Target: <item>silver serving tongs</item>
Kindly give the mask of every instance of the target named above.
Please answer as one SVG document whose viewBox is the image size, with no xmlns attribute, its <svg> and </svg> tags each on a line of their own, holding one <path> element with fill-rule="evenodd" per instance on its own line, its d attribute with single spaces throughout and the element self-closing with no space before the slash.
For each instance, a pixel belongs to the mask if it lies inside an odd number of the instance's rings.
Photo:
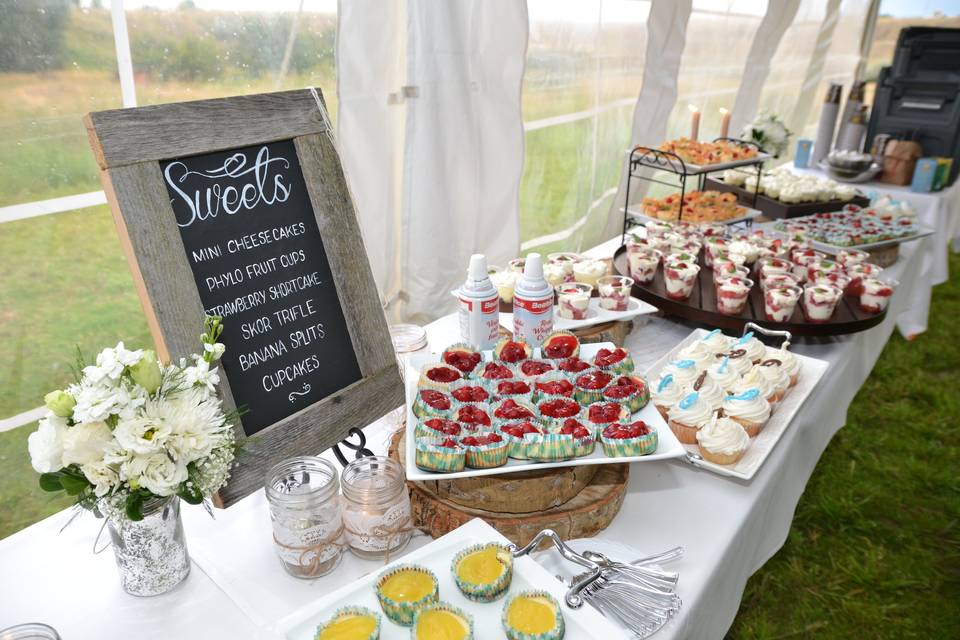
<svg viewBox="0 0 960 640">
<path fill-rule="evenodd" d="M 514 557 L 521 557 L 529 554 L 535 550 L 544 539 L 549 539 L 564 559 L 580 565 L 588 569 L 588 571 L 578 575 L 573 579 L 565 596 L 565 602 L 571 608 L 576 609 L 582 607 L 584 600 L 580 593 L 598 579 L 601 574 L 601 568 L 599 564 L 575 552 L 563 542 L 559 535 L 550 529 L 545 529 L 536 534 L 530 542 L 521 549 L 514 544 L 507 546 Z"/>
</svg>

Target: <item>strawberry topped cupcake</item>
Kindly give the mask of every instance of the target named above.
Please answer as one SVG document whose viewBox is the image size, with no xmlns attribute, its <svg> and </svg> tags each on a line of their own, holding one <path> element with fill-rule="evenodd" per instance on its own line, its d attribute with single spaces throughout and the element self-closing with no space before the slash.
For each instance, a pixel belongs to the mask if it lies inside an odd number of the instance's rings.
<svg viewBox="0 0 960 640">
<path fill-rule="evenodd" d="M 428 471 L 446 473 L 462 471 L 465 465 L 465 452 L 459 445 L 455 439 L 449 438 L 432 440 L 426 439 L 418 440 L 416 444 L 415 462 L 418 468 Z"/>
<path fill-rule="evenodd" d="M 452 405 L 450 396 L 442 392 L 432 389 L 421 389 L 417 393 L 412 409 L 414 415 L 419 418 L 426 416 L 439 416 L 443 417 L 448 416 Z"/>
<path fill-rule="evenodd" d="M 530 420 L 536 418 L 536 412 L 534 408 L 528 404 L 509 398 L 493 406 L 493 417 L 500 422 L 513 422 L 523 420 Z"/>
<path fill-rule="evenodd" d="M 601 347 L 594 358 L 593 364 L 599 369 L 619 374 L 624 374 L 631 373 L 634 368 L 634 363 L 628 351 L 622 348 L 618 348 L 611 350 Z"/>
<path fill-rule="evenodd" d="M 582 373 L 575 378 L 573 398 L 584 405 L 599 401 L 603 398 L 602 391 L 613 381 L 614 374 L 596 369 L 592 369 Z"/>
<path fill-rule="evenodd" d="M 457 401 L 463 403 L 482 403 L 487 402 L 490 398 L 490 394 L 488 390 L 476 380 L 462 380 L 451 384 L 450 389 L 450 395 Z"/>
<path fill-rule="evenodd" d="M 438 417 L 432 417 L 421 420 L 417 424 L 415 430 L 415 436 L 417 439 L 424 438 L 443 438 L 449 436 L 457 437 L 461 435 L 463 431 L 462 427 L 458 422 L 444 418 Z"/>
<path fill-rule="evenodd" d="M 559 372 L 555 372 L 544 376 L 535 382 L 535 394 L 540 398 L 561 396 L 564 397 L 572 397 L 574 389 L 573 383 L 563 374 Z"/>
<path fill-rule="evenodd" d="M 494 356 L 497 360 L 507 363 L 514 364 L 532 357 L 532 347 L 523 341 L 503 340 L 496 345 L 494 352 Z"/>
<path fill-rule="evenodd" d="M 525 420 L 501 425 L 498 431 L 509 444 L 508 454 L 510 458 L 521 460 L 528 460 L 527 449 L 527 444 L 525 439 L 528 434 L 537 435 L 544 433 L 543 429 L 531 420 Z"/>
<path fill-rule="evenodd" d="M 541 346 L 541 353 L 543 358 L 554 360 L 565 359 L 578 356 L 580 347 L 579 339 L 571 333 L 566 331 L 554 331 L 545 338 Z"/>
<path fill-rule="evenodd" d="M 565 435 L 571 435 L 574 439 L 574 456 L 579 457 L 589 455 L 594 451 L 596 441 L 593 430 L 578 419 L 570 417 L 561 421 L 558 433 Z"/>
<path fill-rule="evenodd" d="M 580 415 L 582 411 L 581 405 L 575 401 L 568 398 L 560 397 L 556 397 L 539 402 L 537 409 L 541 419 L 545 421 L 559 420 L 576 417 Z"/>
<path fill-rule="evenodd" d="M 657 432 L 641 419 L 631 422 L 620 422 L 608 425 L 601 431 L 601 441 L 605 454 L 609 457 L 627 457 L 647 455 L 656 451 L 658 442 Z"/>
<path fill-rule="evenodd" d="M 536 379 L 542 376 L 546 373 L 555 369 L 554 364 L 548 361 L 540 360 L 527 359 L 520 362 L 517 366 L 518 373 L 524 378 Z"/>
<path fill-rule="evenodd" d="M 481 374 L 481 378 L 488 381 L 495 381 L 511 379 L 515 377 L 515 373 L 510 367 L 498 362 L 487 362 Z"/>
<path fill-rule="evenodd" d="M 465 377 L 470 376 L 477 368 L 482 359 L 482 355 L 469 345 L 463 343 L 460 343 L 449 346 L 442 354 L 441 359 L 443 362 L 460 370 Z"/>
<path fill-rule="evenodd" d="M 603 391 L 603 399 L 622 403 L 632 413 L 639 411 L 648 403 L 650 395 L 646 382 L 640 376 L 619 376 L 607 387 Z"/>
<path fill-rule="evenodd" d="M 512 398 L 516 400 L 530 400 L 533 390 L 531 381 L 521 380 L 500 380 L 493 387 L 495 394 L 498 398 Z"/>
<path fill-rule="evenodd" d="M 424 365 L 421 370 L 419 385 L 422 388 L 430 388 L 444 391 L 448 391 L 450 384 L 455 381 L 459 380 L 463 377 L 460 370 L 446 364 L 435 364 Z"/>
<path fill-rule="evenodd" d="M 459 444 L 465 451 L 465 458 L 466 466 L 473 468 L 494 468 L 506 464 L 508 457 L 510 445 L 500 433 L 486 433 L 467 436 L 461 439 Z"/>
<path fill-rule="evenodd" d="M 481 405 L 473 404 L 461 404 L 454 409 L 453 415 L 453 419 L 466 425 L 472 425 L 475 427 L 490 427 L 492 423 L 490 416 L 487 412 Z"/>
<path fill-rule="evenodd" d="M 558 364 L 558 369 L 569 374 L 579 373 L 591 368 L 591 364 L 576 357 L 572 357 L 567 359 L 561 360 Z"/>
<path fill-rule="evenodd" d="M 624 420 L 630 417 L 630 411 L 618 402 L 597 402 L 590 405 L 587 410 L 587 418 L 588 422 L 596 426 L 600 426 L 619 421 Z"/>
</svg>

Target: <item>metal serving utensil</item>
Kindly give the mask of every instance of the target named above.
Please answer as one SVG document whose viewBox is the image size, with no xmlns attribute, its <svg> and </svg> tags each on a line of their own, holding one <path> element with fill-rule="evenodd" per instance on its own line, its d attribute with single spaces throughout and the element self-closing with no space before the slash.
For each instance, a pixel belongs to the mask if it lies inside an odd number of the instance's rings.
<svg viewBox="0 0 960 640">
<path fill-rule="evenodd" d="M 582 594 L 591 584 L 600 578 L 601 568 L 599 564 L 577 553 L 563 542 L 559 535 L 550 529 L 545 529 L 536 534 L 532 540 L 522 548 L 518 548 L 515 544 L 509 544 L 508 548 L 514 557 L 521 557 L 529 554 L 536 549 L 544 539 L 550 540 L 563 558 L 587 568 L 589 570 L 574 577 L 567 585 L 569 587 L 565 597 L 566 604 L 573 609 L 580 608 L 584 602 Z"/>
</svg>

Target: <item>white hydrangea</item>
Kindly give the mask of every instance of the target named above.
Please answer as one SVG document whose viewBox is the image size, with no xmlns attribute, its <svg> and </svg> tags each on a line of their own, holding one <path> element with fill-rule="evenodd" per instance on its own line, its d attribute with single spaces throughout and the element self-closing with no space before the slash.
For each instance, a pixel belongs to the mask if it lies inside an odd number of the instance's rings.
<svg viewBox="0 0 960 640">
<path fill-rule="evenodd" d="M 28 437 L 28 450 L 31 457 L 31 464 L 38 473 L 50 473 L 60 470 L 63 466 L 63 437 L 67 427 L 67 419 L 56 416 L 50 411 L 44 418 L 39 421 L 38 429 Z"/>
<path fill-rule="evenodd" d="M 141 358 L 143 354 L 143 350 L 128 351 L 121 340 L 114 349 L 108 348 L 101 351 L 97 356 L 95 365 L 88 366 L 83 369 L 83 374 L 90 382 L 98 383 L 105 379 L 114 381 L 119 380 L 126 367 L 135 365 Z"/>
</svg>

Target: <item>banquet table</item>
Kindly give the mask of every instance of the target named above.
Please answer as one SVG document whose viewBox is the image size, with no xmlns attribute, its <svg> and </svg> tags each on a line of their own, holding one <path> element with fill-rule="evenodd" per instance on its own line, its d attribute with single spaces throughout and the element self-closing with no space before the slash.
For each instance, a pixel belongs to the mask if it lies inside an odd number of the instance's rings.
<svg viewBox="0 0 960 640">
<path fill-rule="evenodd" d="M 937 249 L 934 237 L 904 245 L 900 260 L 887 271 L 901 282 L 884 322 L 873 329 L 849 336 L 796 342 L 791 349 L 830 363 L 827 371 L 761 469 L 751 481 L 722 477 L 679 461 L 632 464 L 628 491 L 619 515 L 598 537 L 626 544 L 650 553 L 681 545 L 685 556 L 667 566 L 681 574 L 677 592 L 684 602 L 680 614 L 653 637 L 658 638 L 722 638 L 735 617 L 747 579 L 783 546 L 800 496 L 817 461 L 835 432 L 844 425 L 848 406 L 867 377 L 901 316 L 925 324 L 931 285 L 923 256 Z M 275 557 L 265 497 L 262 489 L 212 518 L 202 508 L 184 506 L 184 522 L 193 563 L 191 576 L 171 593 L 151 598 L 136 598 L 122 593 L 110 549 L 95 556 L 92 550 L 102 523 L 86 513 L 64 528 L 72 514 L 61 512 L 0 541 L 0 563 L 7 577 L 0 587 L 0 626 L 38 620 L 55 626 L 64 638 L 191 638 L 240 640 L 277 637 L 275 626 L 286 616 L 353 579 L 379 569 L 383 563 L 364 561 L 347 554 L 335 573 L 309 582 L 288 577 Z M 670 319 L 651 316 L 639 319 L 626 342 L 642 372 L 691 331 L 691 327 Z M 401 414 L 397 410 L 365 429 L 371 449 L 382 454 Z M 445 316 L 427 327 L 431 350 L 438 351 L 458 337 L 455 316 Z M 610 257 L 618 241 L 612 240 L 588 253 Z M 430 542 L 426 536 L 417 536 L 406 549 L 411 550 Z"/>
</svg>

